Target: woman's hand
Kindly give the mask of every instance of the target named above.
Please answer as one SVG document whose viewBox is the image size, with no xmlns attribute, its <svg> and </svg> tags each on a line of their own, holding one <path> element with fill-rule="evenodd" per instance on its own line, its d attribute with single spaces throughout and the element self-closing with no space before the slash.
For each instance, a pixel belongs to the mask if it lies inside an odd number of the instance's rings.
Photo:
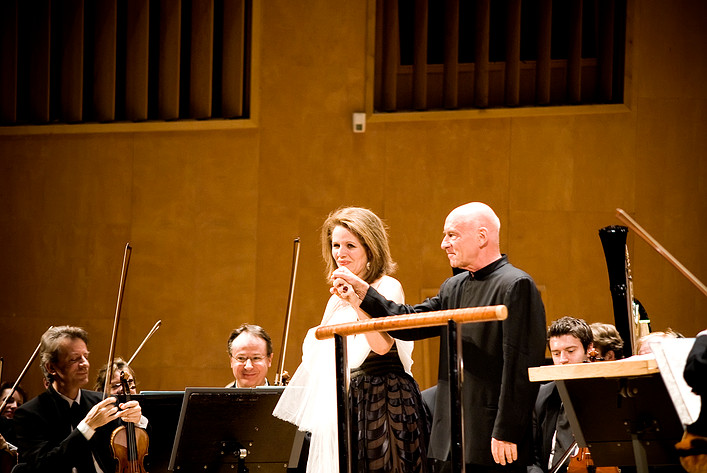
<svg viewBox="0 0 707 473">
<path fill-rule="evenodd" d="M 331 276 L 332 284 L 331 293 L 336 295 L 356 308 L 360 306 L 361 301 L 364 297 L 370 285 L 358 277 L 345 267 L 341 267 L 334 271 Z"/>
</svg>

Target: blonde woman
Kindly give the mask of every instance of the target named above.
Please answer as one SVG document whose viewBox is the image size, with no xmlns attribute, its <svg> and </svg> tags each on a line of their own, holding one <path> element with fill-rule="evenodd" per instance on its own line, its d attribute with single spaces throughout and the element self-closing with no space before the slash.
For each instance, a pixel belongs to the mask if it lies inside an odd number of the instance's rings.
<svg viewBox="0 0 707 473">
<path fill-rule="evenodd" d="M 419 389 L 411 374 L 413 343 L 394 339 L 385 333 L 373 332 L 349 337 L 347 341 L 348 359 L 351 376 L 349 395 L 352 412 L 352 458 L 355 472 L 427 472 L 426 452 L 429 435 L 429 416 L 422 402 Z M 337 473 L 338 469 L 334 340 L 317 340 L 314 336 L 315 327 L 309 331 L 304 341 L 302 362 L 290 381 L 274 411 L 274 415 L 297 425 L 300 430 L 311 432 L 307 473 Z M 390 275 L 396 268 L 390 254 L 386 230 L 381 219 L 368 209 L 348 207 L 337 210 L 328 216 L 322 228 L 322 249 L 327 277 L 337 268 L 346 267 L 390 299 L 402 303 L 405 298 L 401 284 Z M 327 304 L 321 325 L 329 325 L 368 319 L 367 314 L 332 294 Z"/>
</svg>

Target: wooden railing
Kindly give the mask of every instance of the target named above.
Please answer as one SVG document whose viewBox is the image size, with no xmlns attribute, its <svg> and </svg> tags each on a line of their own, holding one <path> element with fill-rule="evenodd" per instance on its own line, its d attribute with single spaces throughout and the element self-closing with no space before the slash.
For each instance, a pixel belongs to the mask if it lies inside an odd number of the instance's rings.
<svg viewBox="0 0 707 473">
<path fill-rule="evenodd" d="M 463 407 L 461 386 L 463 381 L 462 374 L 462 348 L 459 324 L 499 321 L 507 319 L 507 308 L 502 305 L 485 307 L 467 308 L 384 317 L 360 322 L 354 322 L 320 327 L 314 332 L 317 339 L 325 339 L 334 337 L 336 362 L 339 460 L 339 472 L 344 473 L 352 472 L 350 428 L 351 423 L 348 394 L 349 378 L 346 343 L 346 336 L 374 331 L 390 331 L 426 327 L 447 325 L 447 352 L 449 363 L 451 434 L 451 447 L 450 456 L 452 472 L 457 473 L 464 471 Z"/>
</svg>

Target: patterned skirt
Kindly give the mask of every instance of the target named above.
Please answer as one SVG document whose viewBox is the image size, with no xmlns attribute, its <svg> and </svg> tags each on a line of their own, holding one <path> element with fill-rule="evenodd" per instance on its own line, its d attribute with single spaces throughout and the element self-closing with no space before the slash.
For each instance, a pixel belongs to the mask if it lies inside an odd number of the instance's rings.
<svg viewBox="0 0 707 473">
<path fill-rule="evenodd" d="M 351 371 L 350 396 L 352 415 L 352 423 L 351 428 L 353 471 L 359 473 L 424 473 L 428 471 L 427 454 L 431 417 L 422 401 L 419 388 L 414 379 L 404 371 L 394 344 L 391 351 L 381 356 L 372 352 L 360 367 Z"/>
</svg>

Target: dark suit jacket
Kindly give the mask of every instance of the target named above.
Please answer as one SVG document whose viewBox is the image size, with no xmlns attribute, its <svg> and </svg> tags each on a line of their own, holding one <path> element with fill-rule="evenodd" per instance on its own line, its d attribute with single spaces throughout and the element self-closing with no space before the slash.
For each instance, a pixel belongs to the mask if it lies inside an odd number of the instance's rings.
<svg viewBox="0 0 707 473">
<path fill-rule="evenodd" d="M 694 393 L 701 396 L 701 410 L 698 418 L 694 423 L 687 426 L 687 431 L 695 435 L 707 437 L 707 335 L 702 335 L 697 338 L 687 358 L 684 373 L 684 378 L 688 385 L 692 388 Z"/>
<path fill-rule="evenodd" d="M 555 382 L 549 382 L 540 387 L 535 405 L 533 419 L 534 464 L 532 468 L 529 468 L 528 472 L 548 472 L 548 463 L 552 448 L 552 439 L 555 432 L 558 416 L 562 410 L 561 400 Z"/>
<path fill-rule="evenodd" d="M 527 368 L 543 364 L 545 349 L 545 316 L 543 304 L 534 282 L 528 274 L 512 266 L 505 256 L 475 273 L 465 271 L 445 281 L 441 287 L 438 295 L 414 306 L 397 304 L 384 298 L 371 287 L 360 307 L 374 318 L 388 315 L 503 304 L 508 308 L 508 318 L 501 322 L 468 323 L 462 325 L 463 375 L 463 399 L 465 422 L 465 462 L 494 466 L 491 450 L 491 437 L 518 444 L 519 465 L 532 464 L 532 412 L 539 386 L 529 381 Z M 390 332 L 396 338 L 411 340 L 440 335 L 440 365 L 429 453 L 429 458 L 447 460 L 451 445 L 450 432 L 451 428 L 446 331 L 437 327 Z"/>
<path fill-rule="evenodd" d="M 121 422 L 117 420 L 98 428 L 89 442 L 78 429 L 72 430 L 68 403 L 51 388 L 24 404 L 15 412 L 15 424 L 20 460 L 24 467 L 18 471 L 27 472 L 70 473 L 72 468 L 76 466 L 78 473 L 83 473 L 80 464 L 90 461 L 92 453 L 105 473 L 115 471 L 110 445 L 110 437 L 114 429 L 120 426 Z M 102 393 L 81 389 L 81 405 L 84 415 L 96 404 L 102 400 Z"/>
</svg>

